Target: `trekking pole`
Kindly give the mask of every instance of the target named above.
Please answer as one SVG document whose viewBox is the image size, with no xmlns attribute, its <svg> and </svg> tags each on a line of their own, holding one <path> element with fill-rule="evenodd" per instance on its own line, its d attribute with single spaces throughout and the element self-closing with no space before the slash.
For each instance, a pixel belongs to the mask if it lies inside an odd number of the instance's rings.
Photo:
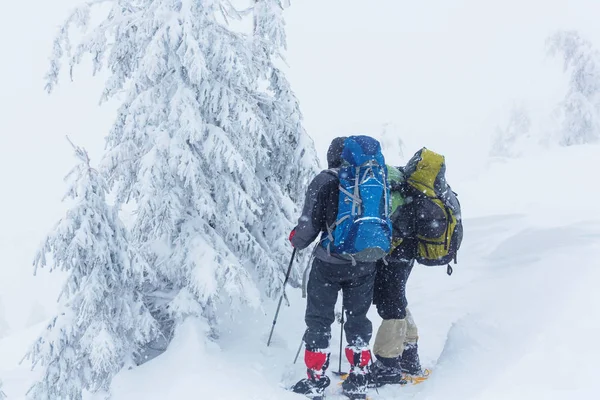
<svg viewBox="0 0 600 400">
<path fill-rule="evenodd" d="M 296 364 L 297 361 L 299 357 L 304 341 L 304 335 L 302 338 L 299 346 L 293 363 Z"/>
<path fill-rule="evenodd" d="M 270 333 L 268 340 L 267 347 L 269 347 L 271 342 L 272 337 L 276 323 L 283 299 L 285 295 L 285 287 L 289 279 L 293 262 L 296 252 L 296 248 L 294 248 L 289 264 L 285 279 L 282 288 L 282 293 L 278 303 L 277 309 L 274 317 Z"/>
<path fill-rule="evenodd" d="M 344 312 L 345 310 L 343 305 L 342 304 L 341 318 L 341 322 L 340 320 L 341 325 L 340 332 L 339 363 L 338 371 L 336 374 L 341 376 L 342 375 L 346 373 L 341 371 L 342 360 L 343 340 L 343 329 L 345 320 L 344 319 Z"/>
</svg>

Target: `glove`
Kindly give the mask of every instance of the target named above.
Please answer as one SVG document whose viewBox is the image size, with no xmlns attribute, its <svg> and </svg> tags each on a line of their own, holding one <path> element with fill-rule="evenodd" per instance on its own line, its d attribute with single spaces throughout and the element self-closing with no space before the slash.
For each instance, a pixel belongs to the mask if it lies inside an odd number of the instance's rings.
<svg viewBox="0 0 600 400">
<path fill-rule="evenodd" d="M 290 232 L 288 240 L 289 240 L 291 244 L 292 243 L 292 247 L 294 247 L 293 243 L 292 242 L 292 240 L 296 233 L 296 228 L 295 228 Z"/>
</svg>

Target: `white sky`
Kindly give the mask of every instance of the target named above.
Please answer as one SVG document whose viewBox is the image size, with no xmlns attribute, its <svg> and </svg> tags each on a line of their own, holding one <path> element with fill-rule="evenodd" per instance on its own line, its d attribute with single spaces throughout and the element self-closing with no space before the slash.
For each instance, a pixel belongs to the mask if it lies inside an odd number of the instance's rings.
<svg viewBox="0 0 600 400">
<path fill-rule="evenodd" d="M 563 90 L 564 82 L 559 62 L 545 58 L 544 39 L 556 29 L 576 29 L 600 46 L 600 30 L 597 26 L 600 4 L 597 0 L 452 0 L 422 1 L 386 0 L 293 0 L 291 9 L 287 10 L 289 77 L 300 100 L 308 132 L 313 137 L 322 158 L 330 140 L 335 136 L 356 133 L 378 134 L 385 122 L 393 122 L 407 144 L 407 154 L 424 145 L 447 154 L 450 172 L 458 176 L 469 173 L 469 164 L 458 162 L 468 156 L 481 160 L 486 153 L 489 136 L 497 124 L 503 124 L 507 107 L 515 100 L 524 100 L 534 114 L 547 115 Z M 0 224 L 0 289 L 9 322 L 15 329 L 24 324 L 33 301 L 48 302 L 48 293 L 55 293 L 57 277 L 31 279 L 31 262 L 38 244 L 62 213 L 63 177 L 75 163 L 64 136 L 68 134 L 77 144 L 86 146 L 97 162 L 101 156 L 104 137 L 111 123 L 114 105 L 97 108 L 102 82 L 88 78 L 90 72 L 84 68 L 76 72 L 77 84 L 64 80 L 51 97 L 43 92 L 43 78 L 56 29 L 76 0 L 34 1 L 6 1 L 0 14 L 0 89 Z M 28 296 L 22 307 L 16 307 L 15 301 L 23 299 L 25 290 Z"/>
<path fill-rule="evenodd" d="M 379 0 L 366 2 L 361 0 L 293 1 L 288 13 L 290 79 L 300 99 L 308 130 L 314 137 L 322 155 L 331 137 L 338 135 L 368 130 L 377 130 L 383 122 L 392 121 L 398 126 L 401 134 L 415 146 L 426 145 L 443 152 L 454 151 L 453 145 L 466 146 L 485 142 L 495 126 L 503 121 L 505 110 L 514 100 L 526 100 L 533 112 L 548 113 L 563 89 L 560 62 L 545 58 L 544 41 L 548 35 L 558 29 L 578 29 L 591 40 L 600 44 L 600 31 L 597 27 L 600 3 L 596 1 L 446 0 L 430 1 Z"/>
</svg>

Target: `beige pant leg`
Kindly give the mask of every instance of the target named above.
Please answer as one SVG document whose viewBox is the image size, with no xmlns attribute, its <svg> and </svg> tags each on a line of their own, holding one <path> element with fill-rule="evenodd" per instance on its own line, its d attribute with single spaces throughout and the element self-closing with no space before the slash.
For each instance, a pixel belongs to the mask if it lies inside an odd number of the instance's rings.
<svg viewBox="0 0 600 400">
<path fill-rule="evenodd" d="M 409 309 L 407 307 L 406 312 L 406 329 L 405 344 L 412 343 L 417 343 L 418 339 L 418 329 L 415 323 L 411 313 Z"/>
<path fill-rule="evenodd" d="M 392 319 L 390 320 L 383 320 L 378 330 L 373 348 L 374 354 L 381 357 L 388 358 L 397 358 L 404 352 L 404 343 L 406 339 L 407 327 L 407 323 L 406 319 Z"/>
</svg>

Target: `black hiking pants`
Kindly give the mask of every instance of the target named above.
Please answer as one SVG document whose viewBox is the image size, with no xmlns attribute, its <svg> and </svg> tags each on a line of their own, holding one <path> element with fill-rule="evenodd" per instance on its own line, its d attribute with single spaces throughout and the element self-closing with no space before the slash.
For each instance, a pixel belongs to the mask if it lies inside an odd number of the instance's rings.
<svg viewBox="0 0 600 400">
<path fill-rule="evenodd" d="M 385 320 L 396 319 L 404 319 L 406 316 L 406 310 L 408 303 L 406 296 L 406 285 L 414 264 L 414 253 L 416 250 L 416 243 L 412 242 L 406 241 L 387 258 L 387 265 L 381 260 L 377 262 L 376 277 L 374 287 L 374 297 L 373 301 L 381 318 Z"/>
<path fill-rule="evenodd" d="M 372 302 L 375 276 L 375 263 L 339 264 L 331 264 L 315 258 L 312 265 L 307 288 L 307 305 L 305 317 L 307 328 L 304 337 L 307 350 L 313 350 L 328 349 L 331 336 L 331 326 L 335 319 L 335 306 L 339 291 L 342 290 L 343 298 L 343 305 L 346 311 L 345 334 L 349 346 L 363 347 L 369 344 L 372 334 L 372 324 L 366 316 Z"/>
</svg>

